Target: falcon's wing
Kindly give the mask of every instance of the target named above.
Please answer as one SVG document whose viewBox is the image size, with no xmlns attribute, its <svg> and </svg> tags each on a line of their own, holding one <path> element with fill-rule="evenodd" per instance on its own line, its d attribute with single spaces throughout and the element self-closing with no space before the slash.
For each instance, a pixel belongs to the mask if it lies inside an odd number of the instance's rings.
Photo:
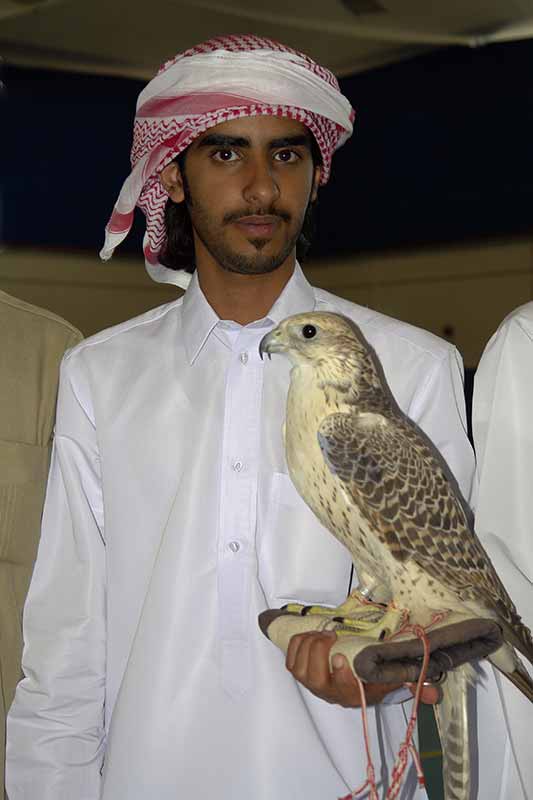
<svg viewBox="0 0 533 800">
<path fill-rule="evenodd" d="M 398 562 L 413 559 L 432 577 L 436 578 L 462 598 L 477 598 L 513 625 L 519 620 L 516 610 L 473 529 L 471 514 L 450 471 L 441 455 L 422 431 L 407 418 L 370 413 L 362 414 L 335 413 L 327 417 L 320 426 L 318 436 L 320 446 L 327 464 L 343 483 L 346 491 Z"/>
</svg>

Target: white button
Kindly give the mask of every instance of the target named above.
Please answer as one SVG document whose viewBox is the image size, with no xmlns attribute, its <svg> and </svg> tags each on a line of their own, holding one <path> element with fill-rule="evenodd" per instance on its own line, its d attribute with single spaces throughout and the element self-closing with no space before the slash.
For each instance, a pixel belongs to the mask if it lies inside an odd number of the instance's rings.
<svg viewBox="0 0 533 800">
<path fill-rule="evenodd" d="M 234 553 L 237 553 L 240 549 L 240 543 L 237 541 L 233 541 L 228 544 L 228 548 Z"/>
<path fill-rule="evenodd" d="M 247 364 L 248 360 L 248 353 L 244 351 L 245 352 L 241 352 L 239 358 L 241 362 L 243 365 Z"/>
<path fill-rule="evenodd" d="M 243 464 L 241 460 L 238 460 L 234 462 L 232 466 L 234 471 L 239 472 L 243 469 Z"/>
</svg>

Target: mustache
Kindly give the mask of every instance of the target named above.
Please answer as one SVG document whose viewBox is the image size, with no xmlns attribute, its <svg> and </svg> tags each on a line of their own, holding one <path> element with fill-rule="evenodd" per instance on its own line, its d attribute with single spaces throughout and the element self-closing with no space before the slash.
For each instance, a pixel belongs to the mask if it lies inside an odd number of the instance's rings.
<svg viewBox="0 0 533 800">
<path fill-rule="evenodd" d="M 226 224 L 236 222 L 243 218 L 251 216 L 264 216 L 277 217 L 286 222 L 290 221 L 292 217 L 291 214 L 284 210 L 271 207 L 267 209 L 244 209 L 227 213 L 223 218 L 223 222 Z"/>
</svg>

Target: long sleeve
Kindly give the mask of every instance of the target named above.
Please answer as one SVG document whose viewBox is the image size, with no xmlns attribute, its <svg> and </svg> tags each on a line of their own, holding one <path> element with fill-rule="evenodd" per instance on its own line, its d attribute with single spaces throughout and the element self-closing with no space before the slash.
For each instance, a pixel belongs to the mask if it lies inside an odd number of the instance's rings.
<svg viewBox="0 0 533 800">
<path fill-rule="evenodd" d="M 507 318 L 486 347 L 476 374 L 473 410 L 473 430 L 478 461 L 477 474 L 476 530 L 526 624 L 533 628 L 533 493 L 532 488 L 533 456 L 533 422 L 531 412 L 533 393 L 533 304 L 529 303 Z M 533 796 L 533 763 L 531 759 L 531 704 L 507 681 L 496 673 L 496 679 L 505 715 L 514 758 L 524 798 Z M 512 794 L 512 800 L 520 795 Z"/>
<path fill-rule="evenodd" d="M 98 452 L 88 386 L 83 374 L 81 352 L 75 351 L 63 362 L 59 393 L 57 423 L 38 554 L 24 615 L 23 679 L 17 689 L 15 700 L 8 718 L 6 786 L 10 800 L 97 800 L 100 794 L 100 776 L 104 747 L 105 658 L 105 548 L 103 536 L 103 509 Z"/>
<path fill-rule="evenodd" d="M 477 511 L 476 518 L 478 534 L 491 540 L 501 553 L 502 559 L 512 561 L 516 570 L 517 588 L 528 588 L 522 602 L 516 597 L 522 613 L 529 616 L 529 624 L 533 623 L 533 537 L 531 525 L 533 517 L 533 494 L 531 484 L 531 475 L 533 464 L 533 422 L 531 412 L 533 393 L 533 320 L 530 329 L 518 318 L 511 318 L 499 330 L 487 346 L 476 374 L 473 413 L 473 429 L 478 463 L 477 472 Z"/>
</svg>

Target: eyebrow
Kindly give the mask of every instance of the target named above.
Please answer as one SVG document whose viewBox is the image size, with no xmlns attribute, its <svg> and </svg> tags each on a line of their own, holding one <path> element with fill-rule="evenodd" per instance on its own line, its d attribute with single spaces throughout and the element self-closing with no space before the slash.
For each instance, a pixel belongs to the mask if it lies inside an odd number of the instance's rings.
<svg viewBox="0 0 533 800">
<path fill-rule="evenodd" d="M 211 134 L 206 136 L 198 143 L 198 147 L 225 147 L 229 148 L 233 147 L 246 148 L 251 146 L 250 140 L 243 137 L 236 137 L 225 135 L 215 134 Z M 305 146 L 310 149 L 311 146 L 309 136 L 305 134 L 295 134 L 297 135 L 283 137 L 271 140 L 269 143 L 269 149 L 275 149 L 287 147 Z"/>
</svg>

